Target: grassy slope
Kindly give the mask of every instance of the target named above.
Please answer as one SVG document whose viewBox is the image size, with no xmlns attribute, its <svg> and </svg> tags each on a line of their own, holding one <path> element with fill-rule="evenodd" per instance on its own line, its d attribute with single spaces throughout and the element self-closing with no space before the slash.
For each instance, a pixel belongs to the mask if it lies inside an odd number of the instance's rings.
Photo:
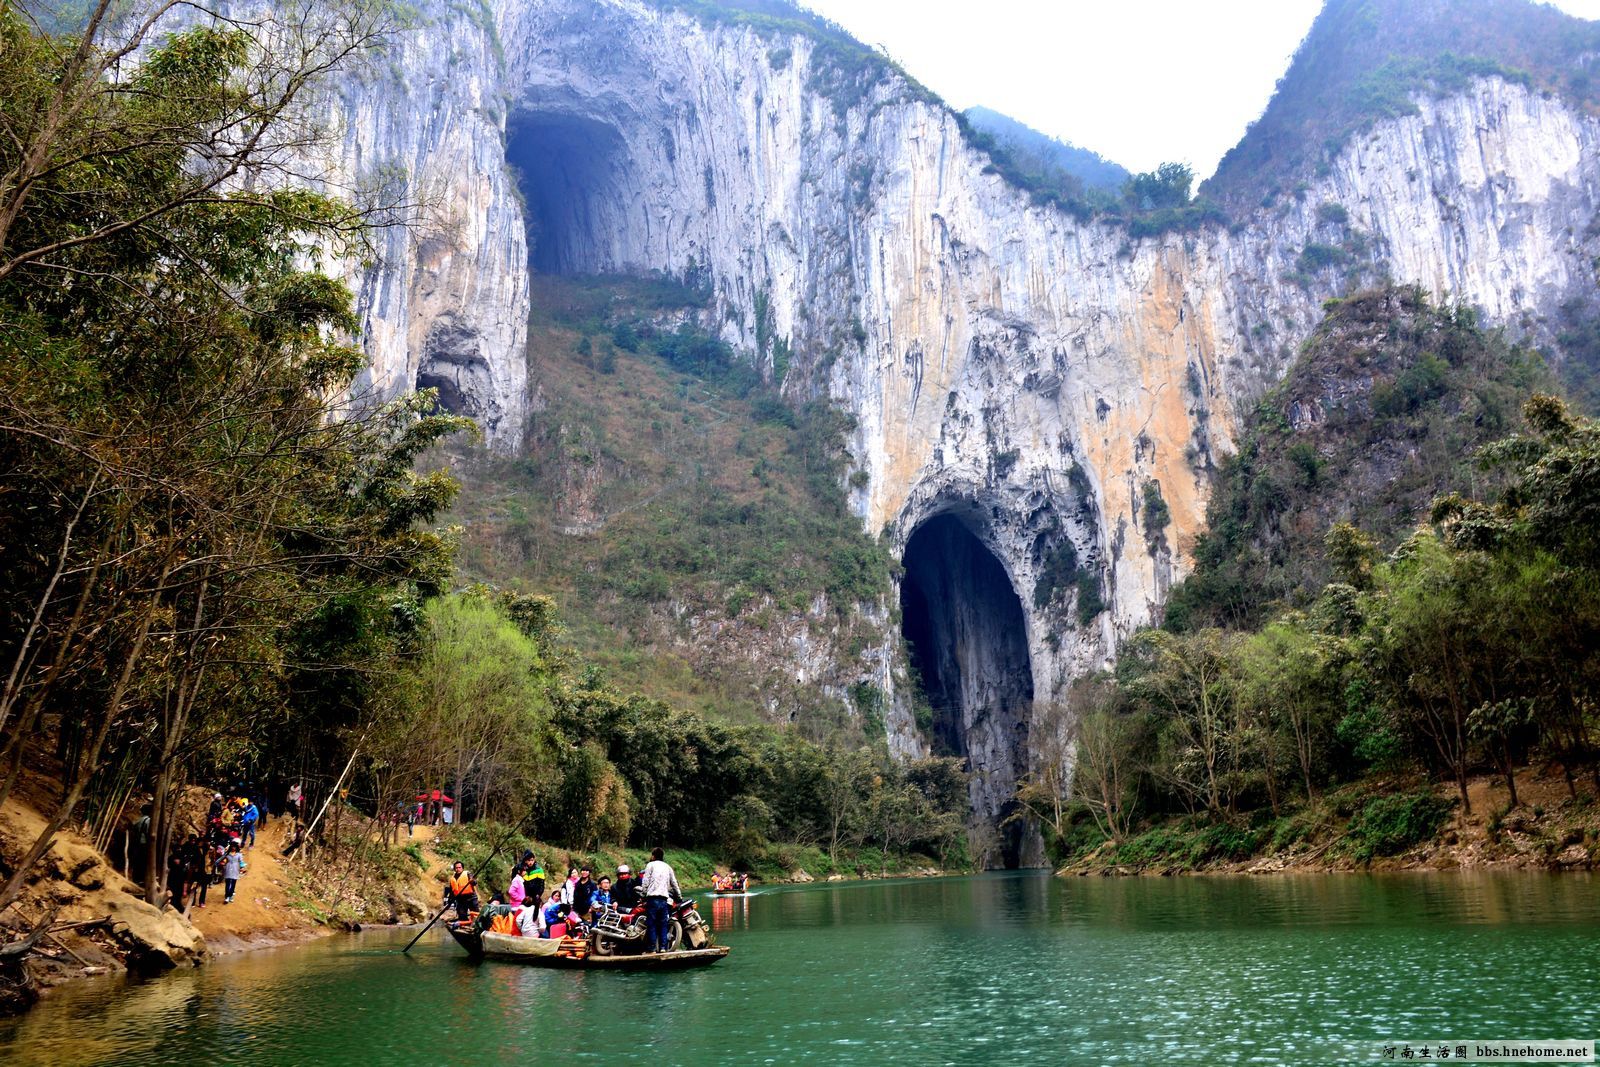
<svg viewBox="0 0 1600 1067">
<path fill-rule="evenodd" d="M 800 416 L 738 369 L 708 365 L 691 374 L 653 353 L 650 339 L 629 353 L 611 340 L 616 324 L 640 316 L 671 319 L 693 314 L 693 294 L 656 281 L 536 279 L 529 367 L 544 406 L 532 419 L 523 456 L 510 460 L 459 447 L 451 458 L 465 488 L 452 520 L 465 526 L 459 566 L 463 577 L 556 596 L 574 649 L 620 688 L 744 721 L 770 716 L 762 700 L 773 697 L 812 733 L 848 725 L 840 704 L 776 676 L 782 655 L 769 644 L 774 628 L 826 595 L 830 606 L 818 626 L 841 628 L 839 670 L 849 673 L 849 652 L 864 649 L 871 628 L 851 607 L 886 590 L 889 560 L 843 507 L 844 454 L 834 418 L 818 408 Z M 737 619 L 734 641 L 694 639 L 667 606 L 671 601 L 704 618 Z"/>
</svg>

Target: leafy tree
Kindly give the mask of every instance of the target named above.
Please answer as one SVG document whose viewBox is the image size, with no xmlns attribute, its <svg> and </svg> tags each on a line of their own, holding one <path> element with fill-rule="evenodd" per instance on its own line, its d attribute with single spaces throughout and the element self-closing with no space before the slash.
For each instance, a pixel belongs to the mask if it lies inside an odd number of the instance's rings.
<svg viewBox="0 0 1600 1067">
<path fill-rule="evenodd" d="M 1076 796 L 1089 811 L 1099 829 L 1111 840 L 1120 842 L 1130 834 L 1137 811 L 1138 767 L 1135 760 L 1139 747 L 1139 722 L 1117 705 L 1117 694 L 1108 679 L 1082 688 L 1081 717 L 1078 724 L 1075 784 Z M 1058 819 L 1053 828 L 1059 838 L 1065 836 L 1066 824 Z"/>
<path fill-rule="evenodd" d="M 308 141 L 292 110 L 319 77 L 381 38 L 380 13 L 329 8 L 271 17 L 252 34 L 233 26 L 198 25 L 129 60 L 152 36 L 154 22 L 133 20 L 113 42 L 109 4 L 94 5 L 79 37 L 48 37 L 29 28 L 16 6 L 0 7 L 0 255 L 0 460 L 7 506 L 0 518 L 0 562 L 7 616 L 0 652 L 8 666 L 0 706 L 8 794 L 28 760 L 53 766 L 64 784 L 60 800 L 0 892 L 0 905 L 14 899 L 32 867 L 87 794 L 108 818 L 137 781 L 152 788 L 155 842 L 143 876 L 150 899 L 159 899 L 178 785 L 230 744 L 245 752 L 284 717 L 282 698 L 301 674 L 358 675 L 400 639 L 412 607 L 446 580 L 451 542 L 423 530 L 454 493 L 445 476 L 417 477 L 411 463 L 421 449 L 465 424 L 430 415 L 427 397 L 376 407 L 345 402 L 362 355 L 348 340 L 356 324 L 344 286 L 304 266 L 318 246 L 349 251 L 363 213 L 321 195 L 275 183 L 283 159 Z M 392 606 L 372 641 L 318 649 L 299 640 L 300 625 L 374 598 Z"/>
<path fill-rule="evenodd" d="M 1186 206 L 1190 199 L 1194 172 L 1187 164 L 1168 162 L 1160 165 L 1155 171 L 1138 173 L 1130 178 L 1124 190 L 1124 197 L 1134 209 L 1146 212 Z"/>
<path fill-rule="evenodd" d="M 1156 772 L 1190 804 L 1198 803 L 1214 815 L 1233 810 L 1242 781 L 1244 749 L 1249 740 L 1238 692 L 1238 636 L 1219 630 L 1181 636 L 1158 631 L 1144 631 L 1131 638 L 1118 674 L 1130 697 L 1159 716 L 1163 754 Z"/>
</svg>

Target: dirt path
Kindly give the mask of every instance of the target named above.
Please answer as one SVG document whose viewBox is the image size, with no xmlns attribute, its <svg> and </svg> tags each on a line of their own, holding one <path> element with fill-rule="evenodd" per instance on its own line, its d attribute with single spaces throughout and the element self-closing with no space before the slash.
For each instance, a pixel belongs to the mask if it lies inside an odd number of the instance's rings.
<svg viewBox="0 0 1600 1067">
<path fill-rule="evenodd" d="M 327 927 L 320 926 L 290 904 L 290 891 L 294 884 L 282 855 L 288 823 L 284 819 L 274 818 L 259 832 L 255 846 L 246 850 L 248 869 L 239 881 L 233 904 L 224 904 L 224 885 L 220 882 L 209 887 L 205 907 L 190 907 L 189 918 L 206 938 L 208 946 L 213 952 L 224 953 L 275 942 L 300 940 L 331 932 Z"/>
</svg>

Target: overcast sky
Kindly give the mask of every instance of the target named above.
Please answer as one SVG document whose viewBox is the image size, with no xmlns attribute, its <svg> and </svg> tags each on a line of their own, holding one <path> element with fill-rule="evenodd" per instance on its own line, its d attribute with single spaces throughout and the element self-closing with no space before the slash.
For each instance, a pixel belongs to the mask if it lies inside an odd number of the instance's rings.
<svg viewBox="0 0 1600 1067">
<path fill-rule="evenodd" d="M 960 110 L 981 103 L 1049 134 L 1094 150 L 1138 172 L 1173 159 L 1191 164 L 1203 179 L 1262 109 L 1322 3 L 1316 0 L 800 0 L 870 44 L 881 45 L 912 74 Z M 1559 0 L 1555 6 L 1585 18 L 1600 19 L 1600 0 Z"/>
</svg>

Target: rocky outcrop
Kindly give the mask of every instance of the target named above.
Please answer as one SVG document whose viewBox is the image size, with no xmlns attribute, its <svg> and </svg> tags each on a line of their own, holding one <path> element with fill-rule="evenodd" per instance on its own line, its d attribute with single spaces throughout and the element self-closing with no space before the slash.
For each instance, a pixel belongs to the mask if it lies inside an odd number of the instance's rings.
<svg viewBox="0 0 1600 1067">
<path fill-rule="evenodd" d="M 58 923 L 72 924 L 72 932 L 58 935 L 79 963 L 96 973 L 123 968 L 138 971 L 161 971 L 180 965 L 201 963 L 208 954 L 205 939 L 189 920 L 172 908 L 156 908 L 141 898 L 139 888 L 111 866 L 102 853 L 74 832 L 64 830 L 55 837 L 48 851 L 29 873 L 21 904 L 6 919 L 18 923 L 20 910 L 32 915 L 54 914 Z M 31 805 L 13 796 L 0 814 L 0 858 L 21 855 L 44 826 L 44 820 Z"/>
<path fill-rule="evenodd" d="M 344 86 L 339 99 L 346 171 L 400 173 L 431 211 L 418 227 L 385 235 L 382 261 L 358 279 L 374 388 L 383 393 L 434 384 L 454 407 L 482 418 L 492 444 L 514 447 L 526 396 L 523 348 L 529 258 L 540 269 L 579 272 L 668 272 L 711 288 L 724 334 L 769 371 L 786 369 L 788 391 L 825 390 L 857 417 L 852 507 L 901 550 L 924 521 L 956 513 L 998 560 L 1019 595 L 1036 699 L 1053 699 L 1072 677 L 1107 661 L 1120 637 L 1150 620 L 1189 561 L 1215 457 L 1231 448 L 1238 414 L 1274 380 L 1319 318 L 1322 300 L 1359 281 L 1392 278 L 1480 308 L 1493 320 L 1538 335 L 1590 270 L 1599 170 L 1596 121 L 1558 98 L 1491 77 L 1360 133 L 1295 195 L 1227 227 L 1134 240 L 1121 225 L 1079 221 L 1007 184 L 964 139 L 952 113 L 900 78 L 855 68 L 811 37 L 697 19 L 630 0 L 487 0 L 483 6 L 434 7 L 392 55 L 386 76 Z M 1032 590 L 1064 541 L 1104 594 L 1105 611 L 1081 610 L 1087 584 L 1039 609 Z M 901 700 L 888 723 L 896 750 L 918 752 L 925 745 Z M 877 683 L 892 693 L 898 677 L 885 656 Z"/>
</svg>

